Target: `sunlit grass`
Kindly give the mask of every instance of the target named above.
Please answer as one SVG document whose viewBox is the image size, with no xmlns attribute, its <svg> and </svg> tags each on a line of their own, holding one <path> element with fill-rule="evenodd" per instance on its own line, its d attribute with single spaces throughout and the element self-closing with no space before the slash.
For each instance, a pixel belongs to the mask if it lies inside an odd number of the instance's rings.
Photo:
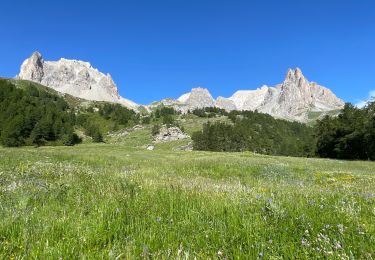
<svg viewBox="0 0 375 260">
<path fill-rule="evenodd" d="M 372 259 L 375 252 L 375 164 L 371 162 L 347 162 L 334 160 L 263 156 L 249 153 L 218 153 L 173 151 L 174 147 L 190 141 L 156 145 L 155 151 L 147 151 L 143 146 L 151 142 L 148 128 L 127 136 L 120 144 L 87 144 L 74 147 L 53 147 L 8 149 L 0 148 L 0 258 L 110 258 L 114 259 L 145 258 L 245 258 L 249 259 L 260 258 L 355 258 Z"/>
</svg>

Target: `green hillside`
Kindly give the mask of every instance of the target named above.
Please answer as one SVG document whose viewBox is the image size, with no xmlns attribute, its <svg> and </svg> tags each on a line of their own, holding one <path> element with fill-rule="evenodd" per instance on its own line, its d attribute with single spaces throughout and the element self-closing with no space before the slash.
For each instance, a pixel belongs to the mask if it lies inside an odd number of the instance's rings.
<svg viewBox="0 0 375 260">
<path fill-rule="evenodd" d="M 196 111 L 183 115 L 169 108 L 157 107 L 151 114 L 141 115 L 117 105 L 101 102 L 90 102 L 74 98 L 30 82 L 0 79 L 0 135 L 4 143 L 4 137 L 22 137 L 17 140 L 22 147 L 12 148 L 0 147 L 0 259 L 34 258 L 39 259 L 79 258 L 94 259 L 261 259 L 372 259 L 375 253 L 375 192 L 375 163 L 363 161 L 342 161 L 329 159 L 303 158 L 264 155 L 259 153 L 297 155 L 306 156 L 314 146 L 313 131 L 319 130 L 319 149 L 324 152 L 335 152 L 334 156 L 348 156 L 348 148 L 345 144 L 358 144 L 362 151 L 372 151 L 373 146 L 360 145 L 362 140 L 371 143 L 373 133 L 369 129 L 374 108 L 370 105 L 362 110 L 347 105 L 341 116 L 323 119 L 314 128 L 253 112 L 227 112 L 211 108 Z M 163 124 L 180 127 L 193 138 L 153 144 L 152 131 Z M 81 143 L 74 146 L 63 146 L 67 132 L 60 136 L 59 128 L 77 135 Z M 181 151 L 191 142 L 196 146 L 212 151 Z M 252 147 L 264 147 L 270 150 L 253 152 Z M 238 152 L 245 143 L 247 151 Z M 145 149 L 150 145 L 155 146 L 153 151 Z M 215 152 L 228 150 L 235 152 Z M 231 138 L 238 135 L 242 138 Z M 356 155 L 354 150 L 349 154 Z"/>
<path fill-rule="evenodd" d="M 277 259 L 294 258 L 365 259 L 374 254 L 375 234 L 374 214 L 375 202 L 375 164 L 371 162 L 354 162 L 331 160 L 265 156 L 247 152 L 243 153 L 185 152 L 175 150 L 190 140 L 156 144 L 154 151 L 147 151 L 146 147 L 151 141 L 149 133 L 150 128 L 130 132 L 120 143 L 109 140 L 107 144 L 83 144 L 72 147 L 0 148 L 0 258 L 91 258 L 130 259 L 138 258 L 175 259 L 210 259 L 256 258 Z"/>
<path fill-rule="evenodd" d="M 99 142 L 103 141 L 103 137 L 110 131 L 133 125 L 139 122 L 139 116 L 133 111 L 119 105 L 105 102 L 94 102 L 81 99 L 68 95 L 57 92 L 50 88 L 29 81 L 9 79 L 0 79 L 0 143 L 5 146 L 9 147 L 34 145 L 38 146 L 45 145 L 73 145 L 88 140 Z"/>
</svg>

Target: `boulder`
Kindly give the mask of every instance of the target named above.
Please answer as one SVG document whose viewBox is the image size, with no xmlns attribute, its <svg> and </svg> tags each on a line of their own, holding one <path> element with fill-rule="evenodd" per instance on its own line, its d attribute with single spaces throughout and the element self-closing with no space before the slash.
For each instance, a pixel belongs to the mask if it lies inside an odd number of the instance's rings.
<svg viewBox="0 0 375 260">
<path fill-rule="evenodd" d="M 146 149 L 150 151 L 154 150 L 156 148 L 152 145 L 148 145 Z"/>
<path fill-rule="evenodd" d="M 172 127 L 168 127 L 164 125 L 164 126 L 161 127 L 158 134 L 153 137 L 154 138 L 154 142 L 166 142 L 180 140 L 185 139 L 190 137 L 185 133 L 178 127 L 174 126 Z"/>
</svg>

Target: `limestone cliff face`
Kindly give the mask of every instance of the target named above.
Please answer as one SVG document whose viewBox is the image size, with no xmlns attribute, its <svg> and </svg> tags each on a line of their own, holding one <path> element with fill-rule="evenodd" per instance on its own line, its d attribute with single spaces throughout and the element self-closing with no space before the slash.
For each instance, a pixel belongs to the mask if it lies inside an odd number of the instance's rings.
<svg viewBox="0 0 375 260">
<path fill-rule="evenodd" d="M 305 78 L 300 69 L 293 70 L 288 70 L 286 77 L 283 83 L 280 84 L 275 87 L 268 87 L 268 91 L 261 105 L 256 108 L 258 111 L 270 114 L 274 116 L 293 120 L 306 121 L 308 112 L 324 112 L 341 109 L 344 105 L 343 101 L 335 96 L 330 90 L 313 82 L 310 82 Z"/>
<path fill-rule="evenodd" d="M 226 111 L 230 111 L 237 110 L 237 108 L 234 102 L 231 100 L 230 99 L 219 96 L 216 100 L 215 103 L 215 107 L 222 108 L 220 109 L 225 109 Z"/>
<path fill-rule="evenodd" d="M 183 112 L 197 108 L 212 107 L 217 107 L 222 108 L 228 111 L 237 110 L 256 110 L 277 117 L 292 120 L 307 121 L 309 112 L 326 112 L 340 109 L 344 106 L 344 102 L 333 94 L 332 91 L 313 82 L 309 82 L 304 76 L 301 70 L 297 69 L 289 69 L 283 82 L 274 87 L 264 86 L 255 90 L 240 90 L 236 92 L 229 98 L 219 97 L 215 100 L 207 89 L 203 88 L 193 88 L 190 92 L 183 95 L 176 100 L 170 99 L 165 99 L 149 106 L 148 109 L 158 105 L 170 106 Z M 63 58 L 57 61 L 44 61 L 40 53 L 34 52 L 31 56 L 23 62 L 18 78 L 33 81 L 52 88 L 62 93 L 66 93 L 83 99 L 118 103 L 131 108 L 138 108 L 137 104 L 120 96 L 117 87 L 112 78 L 109 74 L 104 74 L 91 66 L 90 63 L 77 60 L 69 60 Z"/>
<path fill-rule="evenodd" d="M 313 82 L 309 82 L 304 76 L 301 70 L 299 68 L 295 69 L 289 69 L 283 83 L 279 84 L 274 87 L 270 87 L 265 85 L 255 90 L 240 90 L 235 93 L 230 98 L 218 97 L 215 101 L 207 89 L 199 88 L 194 89 L 190 92 L 183 95 L 175 102 L 180 103 L 181 111 L 187 111 L 186 106 L 190 109 L 216 106 L 230 111 L 235 110 L 247 110 L 263 112 L 279 118 L 301 121 L 307 121 L 309 112 L 326 112 L 343 108 L 344 102 L 333 94 L 332 91 Z"/>
<path fill-rule="evenodd" d="M 62 93 L 66 93 L 77 97 L 89 100 L 113 102 L 114 103 L 118 103 L 131 108 L 136 108 L 137 104 L 120 96 L 117 87 L 112 78 L 109 74 L 105 75 L 90 65 L 90 63 L 77 60 L 69 60 L 63 58 L 57 61 L 44 61 L 41 54 L 38 52 L 34 52 L 31 57 L 25 60 L 21 66 L 20 72 L 17 77 L 21 79 L 33 81 L 52 88 Z"/>
</svg>

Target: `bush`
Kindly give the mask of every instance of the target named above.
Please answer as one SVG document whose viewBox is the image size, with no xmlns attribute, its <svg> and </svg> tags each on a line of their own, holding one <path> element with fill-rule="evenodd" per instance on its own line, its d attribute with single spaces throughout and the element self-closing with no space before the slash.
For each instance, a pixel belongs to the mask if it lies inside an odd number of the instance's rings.
<svg viewBox="0 0 375 260">
<path fill-rule="evenodd" d="M 160 133 L 160 125 L 156 124 L 153 126 L 151 133 L 153 137 L 154 136 Z"/>
<path fill-rule="evenodd" d="M 145 124 L 150 124 L 151 120 L 151 117 L 150 116 L 146 116 L 142 118 L 142 123 Z"/>
<path fill-rule="evenodd" d="M 101 135 L 100 131 L 95 131 L 92 136 L 93 142 L 99 143 L 104 142 L 104 140 L 102 134 Z"/>
<path fill-rule="evenodd" d="M 98 126 L 88 123 L 86 123 L 85 128 L 85 133 L 86 135 L 91 137 L 93 141 L 99 143 L 99 142 L 103 142 L 103 136 Z"/>
<path fill-rule="evenodd" d="M 164 115 L 162 119 L 163 124 L 167 125 L 168 126 L 174 125 L 175 124 L 175 120 L 172 115 Z"/>
<path fill-rule="evenodd" d="M 81 139 L 78 135 L 72 132 L 71 132 L 62 136 L 62 143 L 66 146 L 73 146 L 73 145 L 81 143 L 82 140 Z"/>
</svg>

